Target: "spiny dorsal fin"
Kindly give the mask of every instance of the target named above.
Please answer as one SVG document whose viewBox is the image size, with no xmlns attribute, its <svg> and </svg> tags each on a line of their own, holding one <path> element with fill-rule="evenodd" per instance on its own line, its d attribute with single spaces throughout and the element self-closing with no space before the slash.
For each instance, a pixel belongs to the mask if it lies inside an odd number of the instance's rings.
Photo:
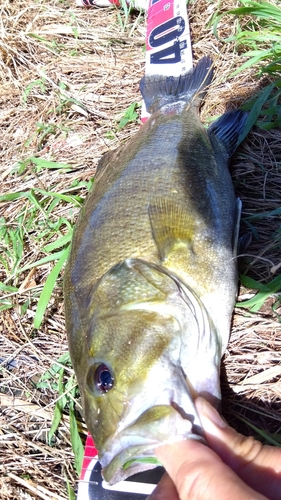
<svg viewBox="0 0 281 500">
<path fill-rule="evenodd" d="M 149 206 L 149 214 L 153 237 L 158 248 L 161 260 L 164 261 L 175 248 L 176 247 L 184 247 L 186 253 L 187 247 L 192 248 L 192 244 L 194 237 L 196 223 L 193 218 L 189 216 L 182 206 L 174 201 L 164 198 L 156 198 Z"/>
</svg>

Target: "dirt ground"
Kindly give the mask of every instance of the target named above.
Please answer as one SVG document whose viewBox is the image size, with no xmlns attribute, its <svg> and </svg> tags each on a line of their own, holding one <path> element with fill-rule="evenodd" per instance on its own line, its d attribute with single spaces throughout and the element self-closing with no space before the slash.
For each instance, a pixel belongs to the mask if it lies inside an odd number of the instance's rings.
<svg viewBox="0 0 281 500">
<path fill-rule="evenodd" d="M 85 9 L 76 7 L 73 1 L 4 0 L 1 6 L 0 59 L 0 140 L 2 153 L 0 163 L 0 446 L 0 497 L 4 500 L 38 498 L 59 500 L 68 498 L 67 484 L 76 489 L 77 481 L 70 435 L 69 405 L 74 397 L 81 436 L 85 440 L 86 431 L 80 411 L 79 398 L 71 391 L 75 383 L 71 366 L 62 357 L 67 351 L 62 289 L 63 269 L 59 274 L 40 327 L 34 329 L 34 319 L 42 289 L 56 262 L 56 252 L 62 250 L 53 243 L 59 238 L 67 237 L 76 219 L 82 199 L 86 196 L 98 162 L 104 152 L 117 147 L 133 135 L 140 125 L 136 120 L 120 130 L 118 126 L 121 117 L 132 103 L 140 103 L 139 82 L 144 70 L 145 17 L 135 11 L 127 18 L 117 9 Z M 258 428 L 280 443 L 281 329 L 279 310 L 280 288 L 278 281 L 280 266 L 281 147 L 281 129 L 266 131 L 255 127 L 233 158 L 230 166 L 237 193 L 243 203 L 241 234 L 252 232 L 252 242 L 239 262 L 241 272 L 264 286 L 276 279 L 276 288 L 262 289 L 264 299 L 258 312 L 236 307 L 230 341 L 222 363 L 222 400 L 223 414 L 230 424 L 247 434 L 258 435 Z M 243 54 L 236 52 L 232 43 L 224 43 L 215 37 L 209 23 L 219 5 L 218 1 L 201 0 L 190 4 L 189 11 L 194 61 L 207 54 L 214 59 L 215 77 L 201 110 L 201 116 L 204 123 L 211 117 L 238 107 L 268 82 L 257 78 L 255 70 L 249 70 L 232 77 L 233 70 L 240 65 Z M 57 401 L 65 390 L 67 394 L 65 404 L 61 406 L 61 420 L 50 442 L 48 438 Z M 218 32 L 221 39 L 230 36 L 236 26 L 232 18 L 219 24 Z M 239 301 L 247 300 L 255 295 L 250 282 L 240 285 Z M 67 168 L 42 165 L 38 159 L 67 164 Z M 224 10 L 236 5 L 235 0 L 224 2 Z"/>
</svg>

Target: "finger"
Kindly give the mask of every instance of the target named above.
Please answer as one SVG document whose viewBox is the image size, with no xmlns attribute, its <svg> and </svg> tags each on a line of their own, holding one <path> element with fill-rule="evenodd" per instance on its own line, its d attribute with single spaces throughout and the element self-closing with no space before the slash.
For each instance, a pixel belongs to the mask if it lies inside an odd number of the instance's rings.
<svg viewBox="0 0 281 500">
<path fill-rule="evenodd" d="M 187 440 L 168 445 L 163 445 L 155 450 L 156 455 L 167 471 L 175 485 L 180 500 L 266 500 L 265 496 L 261 495 L 253 490 L 247 485 L 226 465 L 222 461 L 212 450 L 198 441 L 191 440 Z"/>
<path fill-rule="evenodd" d="M 202 398 L 197 398 L 195 404 L 209 445 L 221 458 L 230 467 L 235 471 L 238 476 L 250 486 L 266 496 L 272 500 L 281 500 L 281 449 L 276 447 L 263 445 L 258 441 L 251 437 L 246 437 L 238 433 L 224 422 L 216 411 L 207 401 Z"/>
<path fill-rule="evenodd" d="M 147 499 L 148 500 L 179 500 L 179 497 L 175 486 L 171 479 L 167 473 L 165 473 L 162 477 L 160 481 L 152 493 Z"/>
</svg>

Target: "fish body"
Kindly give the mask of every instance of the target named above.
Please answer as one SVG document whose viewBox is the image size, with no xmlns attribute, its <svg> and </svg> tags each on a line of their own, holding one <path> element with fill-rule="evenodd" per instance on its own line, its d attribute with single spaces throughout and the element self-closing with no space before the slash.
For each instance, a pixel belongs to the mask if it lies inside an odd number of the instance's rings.
<svg viewBox="0 0 281 500">
<path fill-rule="evenodd" d="M 206 131 L 198 117 L 198 106 L 205 86 L 211 82 L 211 60 L 203 57 L 192 73 L 179 78 L 143 78 L 141 90 L 151 116 L 135 136 L 122 147 L 105 155 L 98 166 L 93 188 L 81 210 L 74 233 L 71 252 L 65 274 L 64 290 L 69 348 L 81 394 L 86 423 L 95 440 L 106 481 L 114 483 L 132 474 L 155 466 L 154 448 L 163 443 L 187 438 L 202 439 L 202 430 L 193 402 L 195 395 L 202 394 L 216 405 L 220 398 L 219 369 L 222 355 L 227 345 L 237 288 L 236 248 L 239 223 L 240 201 L 236 199 L 227 164 L 229 158 L 236 148 L 247 115 L 240 111 L 225 114 Z"/>
</svg>

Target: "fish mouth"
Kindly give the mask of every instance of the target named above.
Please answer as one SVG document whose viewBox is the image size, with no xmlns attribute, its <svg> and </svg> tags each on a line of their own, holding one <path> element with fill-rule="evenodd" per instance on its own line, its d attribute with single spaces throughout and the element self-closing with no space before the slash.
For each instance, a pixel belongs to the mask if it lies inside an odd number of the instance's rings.
<svg viewBox="0 0 281 500">
<path fill-rule="evenodd" d="M 159 446 L 187 439 L 194 439 L 205 443 L 203 436 L 203 431 L 200 424 L 199 418 L 193 410 L 192 414 L 187 414 L 177 403 L 171 402 L 171 405 L 161 405 L 155 406 L 145 411 L 132 425 L 116 432 L 116 434 L 108 440 L 99 458 L 102 468 L 102 473 L 105 480 L 111 485 L 123 480 L 134 474 L 154 468 L 162 464 L 156 458 L 154 450 Z"/>
</svg>

